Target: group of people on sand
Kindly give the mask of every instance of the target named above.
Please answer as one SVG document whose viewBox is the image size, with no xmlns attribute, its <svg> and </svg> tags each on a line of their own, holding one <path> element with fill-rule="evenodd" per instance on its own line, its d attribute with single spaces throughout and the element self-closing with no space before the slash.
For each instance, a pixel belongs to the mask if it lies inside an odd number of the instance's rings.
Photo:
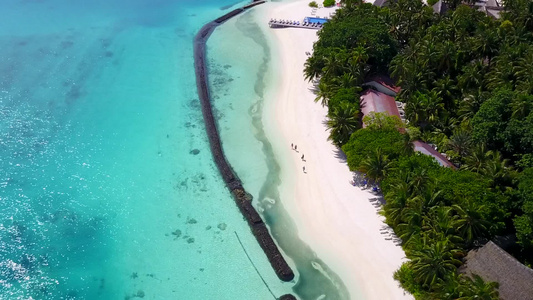
<svg viewBox="0 0 533 300">
<path fill-rule="evenodd" d="M 291 143 L 291 149 L 297 152 L 298 154 L 297 145 L 292 143 Z M 301 159 L 304 163 L 305 161 L 305 157 L 303 153 L 302 154 Z M 306 173 L 305 164 L 303 167 L 303 172 Z"/>
</svg>

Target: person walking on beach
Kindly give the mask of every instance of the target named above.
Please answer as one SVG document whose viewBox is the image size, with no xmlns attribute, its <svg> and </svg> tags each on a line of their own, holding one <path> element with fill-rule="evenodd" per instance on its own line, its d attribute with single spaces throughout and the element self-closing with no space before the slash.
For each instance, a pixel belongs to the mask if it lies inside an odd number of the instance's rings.
<svg viewBox="0 0 533 300">
<path fill-rule="evenodd" d="M 302 153 L 301 160 L 304 161 L 306 161 L 304 159 L 304 155 Z"/>
<path fill-rule="evenodd" d="M 294 149 L 294 145 L 295 144 L 291 143 L 291 149 Z"/>
<path fill-rule="evenodd" d="M 297 151 L 297 145 L 294 145 L 294 150 Z"/>
<path fill-rule="evenodd" d="M 305 166 L 303 166 L 303 172 L 306 173 L 305 168 Z"/>
</svg>

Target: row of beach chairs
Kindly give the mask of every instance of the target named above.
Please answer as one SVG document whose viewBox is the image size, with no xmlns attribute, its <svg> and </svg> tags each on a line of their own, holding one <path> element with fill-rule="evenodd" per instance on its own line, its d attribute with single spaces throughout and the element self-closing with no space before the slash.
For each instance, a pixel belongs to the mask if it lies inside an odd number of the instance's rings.
<svg viewBox="0 0 533 300">
<path fill-rule="evenodd" d="M 307 26 L 321 28 L 323 25 L 320 23 L 311 23 L 305 22 L 304 21 L 303 26 Z"/>
<path fill-rule="evenodd" d="M 281 20 L 271 19 L 270 22 L 273 23 L 285 25 L 295 25 L 308 27 L 312 27 L 321 28 L 323 25 L 319 23 L 307 22 L 303 22 L 302 24 L 298 21 L 285 20 Z"/>
<path fill-rule="evenodd" d="M 285 25 L 300 25 L 300 22 L 298 21 L 282 20 L 280 20 L 272 19 L 271 22 Z"/>
</svg>

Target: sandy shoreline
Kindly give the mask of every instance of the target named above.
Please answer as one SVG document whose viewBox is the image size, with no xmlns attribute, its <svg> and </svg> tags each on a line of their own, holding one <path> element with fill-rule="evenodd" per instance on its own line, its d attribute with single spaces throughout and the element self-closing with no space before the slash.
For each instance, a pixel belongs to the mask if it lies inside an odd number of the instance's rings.
<svg viewBox="0 0 533 300">
<path fill-rule="evenodd" d="M 392 277 L 394 272 L 406 258 L 403 250 L 379 232 L 384 226 L 383 219 L 370 201 L 375 195 L 370 192 L 348 184 L 353 175 L 339 152 L 327 139 L 328 133 L 324 124 L 327 109 L 312 100 L 316 96 L 310 91 L 311 85 L 303 79 L 303 65 L 306 58 L 305 51 L 312 51 L 313 42 L 317 40 L 316 31 L 308 29 L 270 29 L 266 26 L 265 32 L 278 48 L 273 49 L 279 85 L 271 99 L 266 99 L 264 120 L 266 131 L 281 166 L 281 200 L 296 224 L 300 238 L 309 245 L 324 262 L 341 278 L 348 289 L 352 299 L 412 299 L 411 295 L 406 295 Z M 257 8 L 257 17 L 261 27 L 272 18 L 281 19 L 301 20 L 311 12 L 307 0 L 296 0 L 282 3 L 268 3 Z M 331 12 L 324 9 L 318 11 L 317 16 L 326 16 Z M 291 143 L 298 145 L 298 153 L 290 148 Z M 303 153 L 306 161 L 300 160 Z M 305 165 L 306 174 L 302 169 Z"/>
</svg>

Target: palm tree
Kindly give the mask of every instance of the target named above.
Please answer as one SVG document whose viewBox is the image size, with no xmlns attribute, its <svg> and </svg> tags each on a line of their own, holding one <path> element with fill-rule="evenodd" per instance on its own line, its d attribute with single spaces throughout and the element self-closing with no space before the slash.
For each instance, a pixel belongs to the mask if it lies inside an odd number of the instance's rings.
<svg viewBox="0 0 533 300">
<path fill-rule="evenodd" d="M 455 109 L 457 104 L 455 99 L 457 94 L 458 94 L 457 83 L 456 81 L 452 79 L 448 75 L 436 81 L 434 89 L 436 90 L 437 94 L 441 96 L 445 105 L 446 109 L 450 111 Z"/>
<path fill-rule="evenodd" d="M 421 225 L 414 224 L 418 219 L 422 220 L 420 213 L 409 208 L 405 208 L 404 213 L 405 217 L 408 223 L 402 223 L 397 226 L 397 230 L 399 234 L 399 237 L 402 241 L 402 245 L 409 249 L 414 248 L 411 244 L 416 244 L 416 242 L 420 237 L 422 230 Z"/>
<path fill-rule="evenodd" d="M 456 47 L 452 41 L 445 41 L 439 45 L 438 50 L 439 61 L 438 64 L 438 70 L 442 73 L 449 74 L 455 71 L 451 68 L 456 66 L 456 54 L 457 52 Z"/>
<path fill-rule="evenodd" d="M 425 119 L 425 112 L 422 106 L 420 97 L 413 96 L 406 102 L 405 109 L 406 116 L 409 121 L 417 125 L 424 121 Z"/>
<path fill-rule="evenodd" d="M 440 241 L 445 242 L 450 245 L 456 246 L 462 244 L 463 240 L 460 236 L 457 235 L 454 224 L 454 220 L 452 216 L 452 207 L 446 206 L 436 206 L 431 208 L 428 214 L 424 216 L 423 225 L 424 234 L 431 240 L 436 241 Z"/>
<path fill-rule="evenodd" d="M 358 82 L 358 79 L 354 77 L 351 73 L 345 73 L 341 76 L 337 77 L 334 78 L 334 84 L 336 85 L 336 89 L 344 88 L 348 89 L 356 86 Z"/>
<path fill-rule="evenodd" d="M 484 209 L 484 206 L 482 205 L 477 206 L 469 201 L 465 201 L 459 205 L 456 204 L 452 206 L 456 213 L 454 224 L 455 227 L 460 236 L 464 239 L 466 245 L 470 246 L 476 241 L 486 236 L 490 227 L 490 223 L 483 218 L 480 212 Z"/>
<path fill-rule="evenodd" d="M 457 298 L 457 300 L 499 300 L 499 294 L 498 290 L 499 284 L 496 282 L 490 282 L 486 283 L 480 276 L 476 274 L 472 274 L 472 278 L 466 276 L 462 276 L 462 280 L 461 291 L 464 296 Z"/>
<path fill-rule="evenodd" d="M 411 195 L 418 196 L 416 195 L 421 195 L 428 185 L 433 183 L 432 177 L 428 173 L 427 169 L 423 168 L 415 168 L 415 170 L 408 175 L 407 179 L 407 183 L 411 193 Z"/>
<path fill-rule="evenodd" d="M 360 126 L 359 113 L 355 105 L 347 102 L 343 102 L 339 105 L 335 106 L 333 110 L 328 116 L 327 126 L 330 131 L 328 139 L 334 142 L 337 146 L 341 146 L 346 143 L 349 139 L 352 133 Z"/>
<path fill-rule="evenodd" d="M 462 275 L 457 272 L 453 272 L 443 280 L 439 280 L 434 286 L 435 292 L 432 299 L 449 300 L 456 300 L 463 295 L 462 288 L 463 290 L 463 286 L 461 283 L 462 279 Z"/>
<path fill-rule="evenodd" d="M 418 60 L 422 63 L 421 66 L 425 69 L 436 69 L 435 66 L 437 65 L 439 58 L 439 52 L 436 45 L 439 44 L 434 37 L 430 39 L 425 39 L 418 43 L 418 48 L 419 54 Z"/>
<path fill-rule="evenodd" d="M 469 155 L 472 144 L 472 139 L 470 131 L 460 128 L 455 130 L 454 130 L 453 134 L 448 141 L 448 145 L 450 149 L 454 151 L 461 157 L 465 157 Z"/>
<path fill-rule="evenodd" d="M 420 207 L 423 213 L 427 213 L 432 207 L 436 206 L 440 203 L 441 199 L 441 195 L 442 191 L 438 190 L 433 187 L 431 187 L 424 189 L 421 193 L 414 198 L 414 200 L 419 201 L 420 201 L 419 207 Z"/>
<path fill-rule="evenodd" d="M 533 98 L 529 95 L 521 95 L 511 103 L 511 105 L 513 110 L 512 114 L 512 118 L 519 119 L 525 119 L 530 113 L 533 107 Z"/>
<path fill-rule="evenodd" d="M 323 64 L 323 60 L 319 58 L 318 58 L 315 53 L 314 55 L 308 58 L 307 59 L 304 65 L 304 75 L 306 80 L 311 81 L 316 79 L 322 74 Z"/>
<path fill-rule="evenodd" d="M 497 31 L 491 28 L 483 31 L 482 35 L 475 39 L 474 46 L 475 51 L 483 55 L 483 57 L 488 61 L 488 65 L 490 66 L 492 58 L 497 55 L 500 47 L 499 42 L 500 44 L 499 37 Z"/>
<path fill-rule="evenodd" d="M 442 98 L 438 91 L 433 89 L 427 95 L 427 97 L 422 97 L 422 104 L 426 111 L 427 121 L 430 124 L 435 124 L 441 122 L 445 114 L 444 105 L 442 102 Z"/>
<path fill-rule="evenodd" d="M 498 56 L 494 58 L 493 63 L 491 70 L 486 77 L 486 85 L 489 90 L 496 90 L 504 88 L 508 88 L 513 89 L 516 82 L 515 73 L 513 69 L 513 66 L 517 60 L 519 60 L 523 53 L 522 49 L 519 47 L 515 48 L 509 47 L 505 47 Z"/>
<path fill-rule="evenodd" d="M 407 101 L 405 110 L 407 118 L 412 122 L 423 128 L 431 124 L 435 125 L 441 122 L 445 115 L 444 106 L 442 102 L 442 99 L 436 90 L 431 90 L 430 92 L 426 93 L 417 92 Z"/>
<path fill-rule="evenodd" d="M 485 144 L 480 144 L 474 148 L 470 155 L 465 158 L 465 163 L 460 168 L 478 173 L 482 173 L 484 168 L 485 168 L 487 163 L 491 160 L 492 152 L 487 150 Z"/>
<path fill-rule="evenodd" d="M 443 242 L 436 242 L 425 247 L 421 250 L 412 252 L 413 257 L 411 263 L 415 276 L 416 280 L 426 286 L 430 286 L 438 282 L 439 279 L 443 279 L 452 273 L 456 271 L 457 266 L 461 265 L 461 262 L 453 257 L 452 253 L 447 245 Z"/>
<path fill-rule="evenodd" d="M 407 203 L 407 207 L 404 208 L 402 212 L 402 223 L 397 226 L 399 236 L 403 243 L 408 248 L 414 248 L 407 246 L 419 240 L 422 231 L 423 219 L 423 214 L 421 206 L 421 202 L 414 198 L 410 198 Z"/>
<path fill-rule="evenodd" d="M 360 45 L 355 48 L 351 50 L 350 57 L 348 60 L 348 62 L 352 70 L 362 70 L 362 69 L 368 60 L 369 56 L 367 52 L 367 49 L 361 45 Z M 362 75 L 364 74 L 359 74 Z"/>
<path fill-rule="evenodd" d="M 321 80 L 314 90 L 316 96 L 314 100 L 316 102 L 320 102 L 323 107 L 328 106 L 329 94 L 329 87 L 326 83 Z"/>
<path fill-rule="evenodd" d="M 324 64 L 323 73 L 325 77 L 333 78 L 338 75 L 343 73 L 346 65 L 345 63 L 347 55 L 346 50 L 338 48 L 334 48 L 324 60 Z"/>
<path fill-rule="evenodd" d="M 469 94 L 460 102 L 460 106 L 458 114 L 460 119 L 467 124 L 471 120 L 480 108 L 482 104 L 485 100 L 489 98 L 489 94 L 485 91 L 480 88 L 474 92 Z"/>
<path fill-rule="evenodd" d="M 512 168 L 508 166 L 509 164 L 509 160 L 502 157 L 499 151 L 490 151 L 490 160 L 487 162 L 482 170 L 482 173 L 485 177 L 490 178 L 492 187 L 507 188 L 512 186 L 512 178 L 511 174 Z"/>
<path fill-rule="evenodd" d="M 379 147 L 369 154 L 367 158 L 362 161 L 359 168 L 359 171 L 365 173 L 369 178 L 378 183 L 383 179 L 384 179 L 390 167 L 391 163 L 387 155 L 383 154 L 381 149 Z"/>
<path fill-rule="evenodd" d="M 529 94 L 533 92 L 532 88 L 531 90 L 533 79 L 533 70 L 531 67 L 533 64 L 533 46 L 530 46 L 528 50 L 524 54 L 521 58 L 519 58 L 514 67 L 513 71 L 515 76 L 517 80 L 517 89 L 526 94 Z"/>
<path fill-rule="evenodd" d="M 393 77 L 398 79 L 398 84 L 403 86 L 403 82 L 406 77 L 409 75 L 406 74 L 412 74 L 412 70 L 411 65 L 403 54 L 398 54 L 391 61 L 389 69 Z M 406 51 L 410 51 L 410 47 L 406 48 L 404 52 Z"/>
<path fill-rule="evenodd" d="M 402 180 L 392 186 L 389 192 L 385 195 L 386 203 L 383 208 L 384 214 L 387 219 L 387 223 L 395 228 L 401 221 L 402 215 L 403 210 L 406 206 L 410 198 L 410 193 L 408 184 Z"/>
<path fill-rule="evenodd" d="M 483 84 L 483 79 L 487 69 L 487 67 L 482 60 L 475 60 L 466 65 L 462 69 L 463 73 L 458 77 L 458 85 L 462 90 L 464 92 L 473 88 L 481 89 Z"/>
</svg>

